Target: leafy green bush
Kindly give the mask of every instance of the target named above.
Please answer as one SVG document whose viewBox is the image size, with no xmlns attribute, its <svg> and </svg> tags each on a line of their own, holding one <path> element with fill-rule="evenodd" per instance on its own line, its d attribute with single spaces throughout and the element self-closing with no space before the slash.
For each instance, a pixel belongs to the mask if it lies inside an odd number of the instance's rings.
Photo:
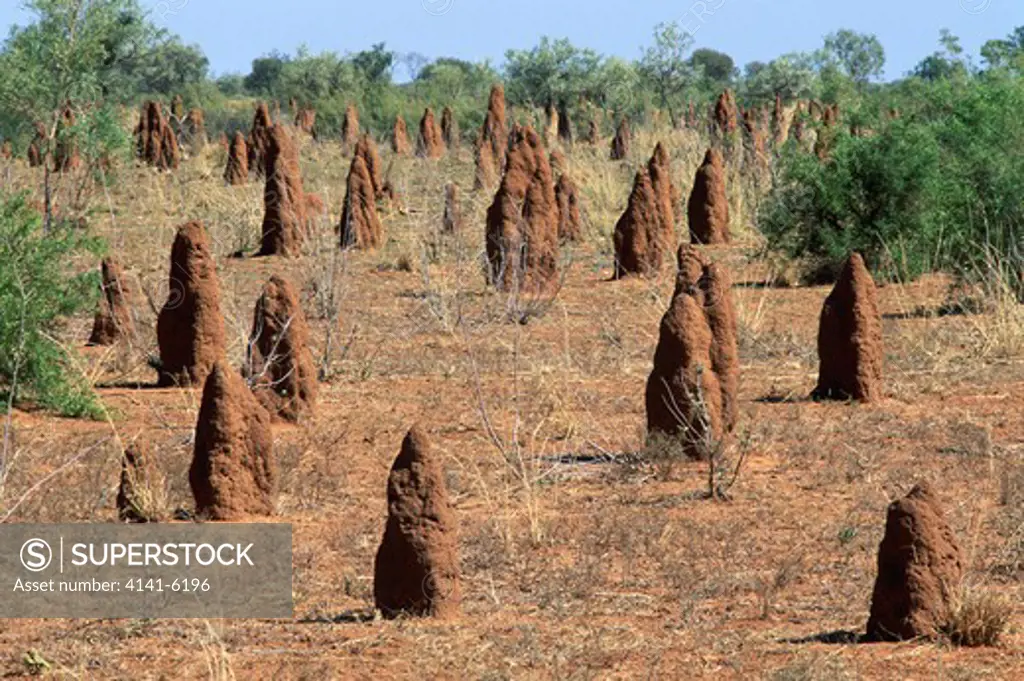
<svg viewBox="0 0 1024 681">
<path fill-rule="evenodd" d="M 970 79 L 908 82 L 891 102 L 903 112 L 899 120 L 874 122 L 874 132 L 862 137 L 840 134 L 826 163 L 790 145 L 780 164 L 780 177 L 758 216 L 769 247 L 802 261 L 809 279 L 820 279 L 834 273 L 850 251 L 860 250 L 876 274 L 912 278 L 929 271 L 945 271 L 965 279 L 983 279 L 993 276 L 993 261 L 1019 270 L 1024 262 L 1024 156 L 1018 152 L 1024 147 L 1024 81 L 997 73 Z M 1018 297 L 1024 298 L 1024 282 L 1019 274 L 1014 284 Z"/>
<path fill-rule="evenodd" d="M 850 252 L 859 250 L 872 270 L 900 277 L 914 277 L 933 267 L 935 241 L 942 238 L 929 202 L 937 186 L 940 172 L 938 144 L 927 128 L 895 122 L 873 135 L 861 137 L 840 133 L 835 139 L 829 160 L 822 162 L 814 155 L 791 145 L 781 161 L 781 178 L 762 208 L 758 221 L 770 248 L 802 260 L 808 280 L 823 281 L 835 277 Z"/>
<path fill-rule="evenodd" d="M 69 373 L 68 358 L 55 338 L 62 317 L 90 308 L 96 300 L 99 284 L 96 272 L 77 274 L 71 271 L 70 261 L 77 253 L 97 251 L 99 244 L 70 227 L 58 225 L 48 234 L 43 233 L 42 220 L 38 213 L 26 204 L 24 195 L 0 197 L 0 296 L 0 394 L 5 402 L 29 403 L 69 416 L 99 416 L 99 407 L 89 386 Z"/>
</svg>

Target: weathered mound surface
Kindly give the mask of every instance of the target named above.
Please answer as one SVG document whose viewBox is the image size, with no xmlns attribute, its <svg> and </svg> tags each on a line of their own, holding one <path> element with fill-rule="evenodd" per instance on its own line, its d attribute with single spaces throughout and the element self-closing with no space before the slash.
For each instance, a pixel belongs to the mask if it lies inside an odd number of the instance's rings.
<svg viewBox="0 0 1024 681">
<path fill-rule="evenodd" d="M 251 172 L 255 173 L 257 177 L 263 178 L 266 167 L 266 156 L 269 140 L 270 130 L 273 124 L 266 102 L 259 102 L 256 107 L 253 122 L 246 142 L 248 154 L 248 165 Z"/>
<path fill-rule="evenodd" d="M 463 222 L 462 218 L 461 205 L 459 194 L 459 186 L 453 182 L 446 184 L 445 193 L 445 205 L 442 222 L 443 230 L 448 233 L 455 233 L 461 231 Z"/>
<path fill-rule="evenodd" d="M 549 155 L 549 163 L 553 173 L 558 173 L 560 174 L 565 172 L 567 168 L 567 160 L 565 156 L 561 151 L 554 149 Z"/>
<path fill-rule="evenodd" d="M 648 171 L 642 167 L 636 174 L 627 207 L 614 228 L 613 241 L 615 254 L 614 279 L 620 279 L 631 274 L 650 275 L 661 270 L 665 253 L 665 245 L 658 240 L 661 233 L 658 203 Z"/>
<path fill-rule="evenodd" d="M 122 338 L 130 337 L 134 332 L 134 325 L 132 317 L 131 293 L 121 267 L 113 258 L 104 258 L 101 264 L 102 292 L 99 308 L 95 316 L 93 327 L 88 343 L 91 345 L 104 346 L 112 345 Z"/>
<path fill-rule="evenodd" d="M 688 214 L 690 234 L 692 243 L 701 244 L 728 244 L 731 239 L 729 224 L 729 206 L 726 193 L 724 163 L 721 153 L 716 149 L 708 149 L 702 164 L 697 171 L 688 203 Z"/>
<path fill-rule="evenodd" d="M 496 170 L 497 163 L 493 155 L 492 149 L 490 143 L 478 143 L 475 148 L 475 163 L 474 190 L 485 190 L 494 187 L 497 181 L 497 175 Z"/>
<path fill-rule="evenodd" d="M 658 241 L 668 254 L 676 249 L 675 212 L 674 206 L 677 192 L 672 181 L 672 174 L 671 161 L 665 146 L 660 142 L 656 145 L 647 167 L 655 197 L 658 213 Z"/>
<path fill-rule="evenodd" d="M 678 250 L 679 270 L 673 299 L 661 323 L 659 340 L 646 390 L 646 404 L 648 435 L 667 436 L 678 441 L 686 455 L 694 459 L 703 459 L 709 456 L 717 444 L 734 428 L 738 413 L 737 399 L 739 368 L 735 313 L 732 298 L 730 278 L 722 267 L 708 262 L 696 247 L 686 244 Z"/>
<path fill-rule="evenodd" d="M 449 150 L 454 150 L 458 148 L 460 139 L 460 134 L 457 121 L 451 108 L 447 106 L 443 109 L 441 120 L 441 129 L 442 139 L 444 143 Z"/>
<path fill-rule="evenodd" d="M 223 362 L 217 362 L 205 383 L 196 428 L 193 458 L 189 473 L 189 479 L 196 506 L 196 514 L 203 518 L 220 521 L 244 519 L 249 516 L 268 516 L 273 514 L 277 489 L 277 471 L 274 458 L 270 416 L 254 396 L 240 375 Z"/>
<path fill-rule="evenodd" d="M 157 486 L 161 484 L 156 473 L 153 450 L 140 438 L 132 443 L 123 451 L 121 477 L 116 502 L 119 518 L 122 522 L 133 523 L 144 523 L 158 520 L 158 510 L 155 506 L 156 497 L 159 493 Z"/>
<path fill-rule="evenodd" d="M 205 125 L 205 116 L 203 110 L 199 108 L 193 108 L 188 113 L 183 124 L 183 128 L 185 140 L 193 154 L 198 154 L 204 149 L 208 142 L 208 138 Z"/>
<path fill-rule="evenodd" d="M 361 156 L 355 155 L 348 175 L 345 201 L 339 229 L 342 248 L 375 249 L 383 244 L 384 232 L 376 207 L 376 198 L 370 174 Z"/>
<path fill-rule="evenodd" d="M 228 150 L 228 158 L 224 176 L 226 182 L 230 185 L 237 186 L 247 184 L 249 174 L 247 145 L 244 137 L 240 131 L 236 131 L 233 141 Z"/>
<path fill-rule="evenodd" d="M 494 177 L 500 176 L 505 165 L 505 158 L 509 145 L 509 132 L 506 117 L 506 104 L 504 87 L 499 84 L 494 84 L 490 93 L 487 112 L 485 118 L 477 144 L 490 146 L 489 153 L 479 154 L 478 157 L 489 158 L 493 164 L 490 170 Z"/>
<path fill-rule="evenodd" d="M 265 188 L 264 193 L 265 213 L 262 225 L 262 242 L 259 254 L 263 256 L 278 255 L 293 257 L 300 255 L 307 224 L 305 196 L 302 183 L 298 149 L 283 125 L 274 125 L 269 132 L 265 158 Z"/>
<path fill-rule="evenodd" d="M 632 133 L 627 119 L 623 116 L 617 128 L 616 133 L 611 143 L 611 152 L 610 156 L 611 160 L 622 160 L 628 157 L 630 150 L 632 139 Z"/>
<path fill-rule="evenodd" d="M 457 521 L 449 502 L 441 460 L 421 429 L 414 426 L 404 439 L 401 450 L 392 467 L 387 486 L 388 516 L 384 534 L 374 562 L 374 595 L 376 607 L 388 618 L 403 614 L 441 618 L 458 616 L 461 601 L 460 572 L 458 554 Z"/>
<path fill-rule="evenodd" d="M 162 169 L 173 169 L 178 167 L 179 159 L 176 136 L 171 126 L 163 115 L 159 102 L 153 101 L 147 101 L 143 106 L 139 124 L 136 129 L 136 138 L 137 154 L 146 164 Z"/>
<path fill-rule="evenodd" d="M 312 108 L 306 107 L 304 108 L 299 108 L 295 116 L 294 126 L 301 131 L 315 138 L 316 123 L 317 111 Z"/>
<path fill-rule="evenodd" d="M 558 140 L 558 133 L 560 121 L 560 116 L 558 111 L 550 101 L 545 108 L 546 124 L 544 131 L 544 143 L 550 147 L 554 147 Z"/>
<path fill-rule="evenodd" d="M 765 142 L 765 136 L 758 119 L 758 112 L 752 109 L 744 111 L 743 120 L 743 124 L 745 135 L 745 146 L 748 156 L 753 162 L 757 166 L 763 167 L 767 162 Z"/>
<path fill-rule="evenodd" d="M 437 159 L 443 157 L 445 150 L 445 145 L 442 136 L 441 130 L 437 123 L 432 109 L 427 107 L 420 122 L 417 152 L 419 156 L 432 159 Z"/>
<path fill-rule="evenodd" d="M 284 279 L 275 275 L 265 285 L 255 308 L 252 332 L 250 337 L 247 370 L 254 393 L 272 417 L 295 423 L 314 410 L 318 389 L 316 369 L 309 345 L 309 329 L 295 289 Z"/>
<path fill-rule="evenodd" d="M 399 156 L 411 154 L 411 145 L 409 141 L 407 125 L 405 119 L 400 115 L 398 115 L 393 126 L 392 141 L 392 151 Z"/>
<path fill-rule="evenodd" d="M 370 177 L 374 193 L 377 198 L 381 198 L 384 190 L 384 186 L 382 162 L 376 144 L 368 133 L 361 136 L 355 147 L 354 155 L 362 158 Z"/>
<path fill-rule="evenodd" d="M 486 248 L 490 266 L 489 277 L 491 283 L 502 290 L 516 290 L 529 294 L 544 293 L 558 284 L 558 213 L 550 164 L 539 136 L 532 128 L 528 127 L 516 136 L 507 157 L 507 168 L 501 184 L 487 213 Z"/>
<path fill-rule="evenodd" d="M 875 284 L 859 253 L 854 253 L 849 258 L 823 307 L 818 334 L 818 350 L 820 363 L 818 384 L 812 395 L 815 399 L 851 399 L 868 402 L 882 397 L 883 383 L 884 345 Z"/>
<path fill-rule="evenodd" d="M 343 148 L 347 150 L 358 142 L 360 135 L 360 129 L 358 112 L 353 103 L 347 105 L 342 127 L 342 140 Z"/>
<path fill-rule="evenodd" d="M 716 101 L 714 112 L 714 118 L 717 129 L 720 134 L 727 135 L 734 133 L 738 129 L 737 108 L 735 98 L 731 89 L 726 89 L 720 95 Z"/>
<path fill-rule="evenodd" d="M 957 541 L 945 518 L 937 496 L 926 483 L 915 487 L 907 496 L 892 503 L 888 509 L 885 533 L 878 551 L 878 571 L 873 592 L 870 616 L 867 626 L 867 639 L 874 641 L 895 641 L 936 637 L 948 623 L 954 606 L 954 599 L 963 579 L 963 562 Z"/>
<path fill-rule="evenodd" d="M 579 196 L 576 184 L 568 174 L 563 173 L 555 187 L 555 197 L 558 208 L 559 221 L 558 232 L 559 239 L 563 241 L 575 242 L 580 240 L 582 236 L 582 223 Z"/>
<path fill-rule="evenodd" d="M 213 253 L 206 232 L 201 222 L 194 221 L 179 227 L 171 252 L 168 298 L 157 319 L 157 335 L 161 364 L 158 381 L 161 386 L 203 384 L 214 364 L 223 357 L 225 346 L 225 329 L 220 307 L 220 294 Z"/>
</svg>

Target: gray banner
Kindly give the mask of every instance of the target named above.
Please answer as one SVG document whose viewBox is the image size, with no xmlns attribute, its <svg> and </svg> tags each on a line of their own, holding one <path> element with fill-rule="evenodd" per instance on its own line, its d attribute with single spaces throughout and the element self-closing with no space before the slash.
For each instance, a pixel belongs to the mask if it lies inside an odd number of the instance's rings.
<svg viewBox="0 0 1024 681">
<path fill-rule="evenodd" d="M 287 524 L 144 524 L 0 525 L 0 618 L 292 618 L 292 561 L 291 526 Z"/>
</svg>

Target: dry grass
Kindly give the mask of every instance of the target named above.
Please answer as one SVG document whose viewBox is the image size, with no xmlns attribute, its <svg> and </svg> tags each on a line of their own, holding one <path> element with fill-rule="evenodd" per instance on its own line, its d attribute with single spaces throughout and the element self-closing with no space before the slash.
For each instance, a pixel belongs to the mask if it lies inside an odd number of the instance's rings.
<svg viewBox="0 0 1024 681">
<path fill-rule="evenodd" d="M 880 289 L 888 356 L 888 398 L 875 405 L 816 404 L 805 399 L 815 381 L 817 316 L 828 289 L 775 287 L 777 264 L 749 256 L 759 245 L 752 218 L 761 186 L 732 158 L 730 198 L 738 245 L 711 251 L 731 271 L 740 329 L 742 371 L 740 428 L 747 461 L 729 503 L 706 503 L 707 466 L 675 461 L 670 475 L 648 466 L 611 465 L 643 445 L 643 390 L 673 278 L 611 282 L 611 230 L 625 205 L 636 166 L 646 161 L 658 139 L 666 140 L 684 201 L 708 141 L 693 132 L 638 130 L 628 162 L 610 162 L 606 145 L 565 149 L 569 171 L 581 188 L 587 227 L 584 243 L 564 249 L 571 264 L 558 297 L 538 303 L 525 324 L 511 323 L 530 301 L 513 301 L 486 288 L 481 263 L 483 215 L 491 197 L 474 192 L 471 150 L 436 162 L 382 155 L 403 207 L 383 214 L 389 242 L 379 252 L 338 255 L 334 242 L 348 161 L 336 144 L 303 142 L 302 165 L 307 190 L 320 194 L 329 210 L 303 257 L 291 260 L 228 257 L 256 243 L 262 214 L 260 185 L 231 188 L 221 183 L 222 152 L 212 147 L 172 176 L 132 167 L 121 169 L 119 181 L 90 222 L 154 304 L 136 301 L 139 335 L 131 346 L 82 351 L 81 370 L 97 382 L 114 425 L 72 422 L 20 411 L 14 418 L 17 457 L 0 507 L 57 470 L 10 518 L 22 522 L 105 522 L 113 519 L 122 442 L 142 433 L 154 444 L 166 485 L 166 511 L 192 505 L 187 479 L 198 396 L 195 391 L 135 389 L 155 378 L 145 360 L 155 351 L 155 311 L 166 294 L 167 253 L 177 224 L 203 218 L 213 238 L 230 338 L 229 360 L 241 366 L 256 297 L 270 274 L 281 273 L 300 287 L 324 381 L 318 413 L 306 423 L 274 430 L 282 474 L 278 516 L 294 526 L 295 619 L 281 622 L 235 621 L 199 627 L 174 621 L 10 622 L 0 634 L 3 647 L 19 653 L 0 659 L 2 673 L 25 674 L 20 654 L 36 649 L 56 668 L 104 678 L 592 678 L 681 677 L 813 679 L 931 676 L 936 667 L 1011 679 L 1023 669 L 1012 628 L 998 651 L 906 646 L 832 646 L 786 642 L 838 629 L 857 629 L 864 624 L 887 501 L 923 477 L 937 482 L 956 533 L 973 539 L 968 578 L 999 585 L 1014 621 L 1024 614 L 1021 456 L 1024 364 L 1011 343 L 979 351 L 1004 325 L 998 313 L 914 316 L 914 309 L 937 310 L 946 300 L 949 282 L 935 278 Z M 385 476 L 411 422 L 423 423 L 443 456 L 460 525 L 466 615 L 455 623 L 361 621 L 372 605 L 372 562 L 386 511 Z M 441 235 L 444 186 L 453 180 L 462 187 L 465 234 Z M 71 320 L 62 336 L 73 347 L 88 335 L 88 317 Z M 11 182 L 34 189 L 36 176 L 18 162 Z M 993 609 L 972 604 L 964 623 L 991 621 Z"/>
</svg>

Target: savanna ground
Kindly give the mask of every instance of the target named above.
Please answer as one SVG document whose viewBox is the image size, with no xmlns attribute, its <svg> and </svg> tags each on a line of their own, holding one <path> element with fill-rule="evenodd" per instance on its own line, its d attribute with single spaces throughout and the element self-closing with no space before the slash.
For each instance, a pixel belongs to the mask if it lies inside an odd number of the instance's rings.
<svg viewBox="0 0 1024 681">
<path fill-rule="evenodd" d="M 154 389 L 155 313 L 165 298 L 169 248 L 178 224 L 203 219 L 214 241 L 233 364 L 241 365 L 257 293 L 269 275 L 281 272 L 302 288 L 316 356 L 325 377 L 316 416 L 302 425 L 275 427 L 282 488 L 276 521 L 293 524 L 295 617 L 288 621 L 29 620 L 0 622 L 0 674 L 15 678 L 41 672 L 60 678 L 160 679 L 521 678 L 1013 679 L 1024 675 L 1024 639 L 1017 631 L 1024 612 L 1024 325 L 1018 308 L 957 306 L 948 280 L 935 277 L 880 287 L 887 355 L 886 399 L 871 405 L 821 404 L 806 399 L 816 380 L 816 331 L 826 287 L 789 287 L 760 249 L 754 222 L 758 181 L 734 162 L 729 175 L 735 245 L 710 251 L 733 274 L 742 363 L 741 420 L 728 457 L 745 461 L 728 501 L 708 501 L 706 465 L 642 461 L 644 386 L 674 279 L 611 281 L 611 231 L 626 202 L 635 169 L 664 138 L 684 200 L 707 142 L 691 131 L 640 131 L 628 162 L 607 161 L 607 146 L 565 148 L 569 172 L 581 187 L 587 229 L 583 243 L 563 249 L 566 282 L 553 301 L 516 301 L 486 288 L 480 262 L 488 193 L 472 193 L 472 152 L 467 148 L 438 162 L 383 155 L 404 207 L 382 213 L 390 241 L 379 253 L 339 252 L 335 235 L 348 165 L 336 142 L 303 143 L 305 189 L 321 194 L 329 211 L 302 259 L 234 258 L 233 252 L 258 245 L 263 184 L 230 189 L 221 182 L 225 154 L 214 144 L 172 174 L 127 167 L 88 221 L 128 270 L 139 331 L 136 341 L 109 349 L 84 349 L 92 318 L 76 318 L 62 331 L 110 414 L 107 422 L 63 420 L 35 412 L 14 412 L 16 456 L 3 492 L 13 510 L 7 522 L 113 522 L 123 443 L 140 436 L 153 442 L 166 483 L 165 511 L 192 506 L 187 477 L 199 399 L 197 391 Z M 1006 597 L 1015 625 L 998 648 L 964 649 L 943 642 L 863 645 L 825 642 L 827 633 L 864 629 L 887 504 L 923 478 L 938 488 L 967 560 L 967 590 L 991 589 Z M 412 423 L 420 422 L 443 454 L 460 529 L 465 614 L 455 622 L 373 620 L 372 563 L 386 515 L 385 479 L 403 436 Z M 440 234 L 445 183 L 452 179 L 463 187 L 464 234 Z M 16 160 L 4 180 L 40 195 L 41 175 Z M 686 226 L 684 205 L 676 209 L 681 234 Z"/>
</svg>

